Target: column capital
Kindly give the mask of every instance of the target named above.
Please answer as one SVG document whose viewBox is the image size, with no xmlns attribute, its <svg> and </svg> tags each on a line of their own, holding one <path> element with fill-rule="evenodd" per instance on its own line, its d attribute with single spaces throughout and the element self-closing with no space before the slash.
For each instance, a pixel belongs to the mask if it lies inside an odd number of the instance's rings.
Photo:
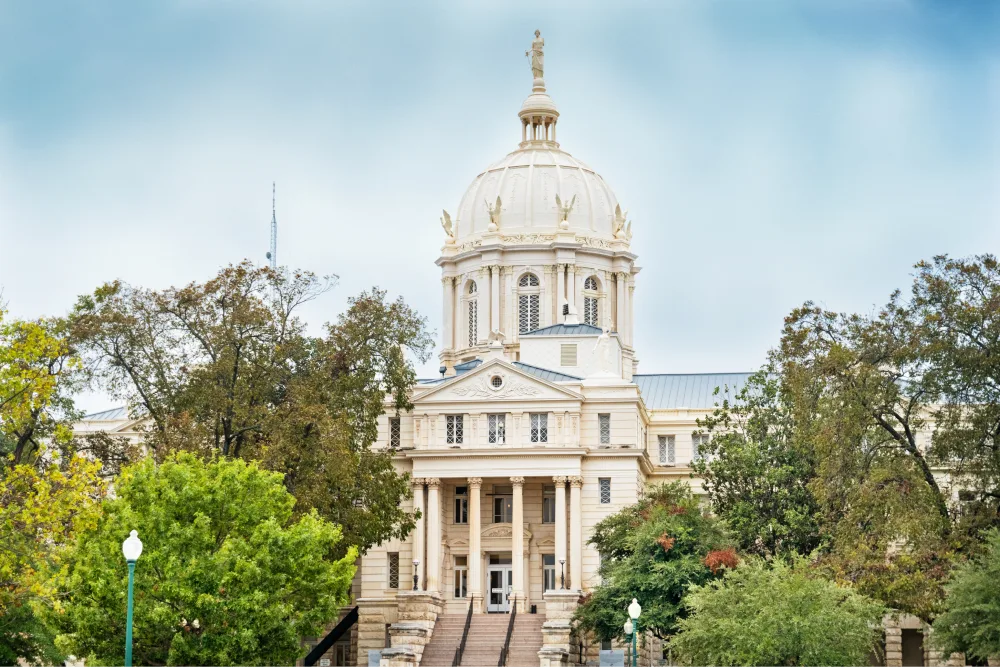
<svg viewBox="0 0 1000 667">
<path fill-rule="evenodd" d="M 467 479 L 467 483 L 470 487 L 477 488 L 481 487 L 482 483 L 482 478 L 473 477 Z"/>
<path fill-rule="evenodd" d="M 524 483 L 524 477 L 510 477 L 510 479 L 511 483 L 515 486 L 522 486 Z"/>
<path fill-rule="evenodd" d="M 449 286 L 453 285 L 456 278 L 455 276 L 449 276 L 443 276 L 441 279 L 442 285 Z"/>
<path fill-rule="evenodd" d="M 569 476 L 568 479 L 572 487 L 579 488 L 583 487 L 583 478 L 580 476 Z"/>
<path fill-rule="evenodd" d="M 416 477 L 412 477 L 410 481 L 412 486 L 422 487 L 425 483 L 426 480 L 424 478 Z"/>
<path fill-rule="evenodd" d="M 435 488 L 440 487 L 441 483 L 440 478 L 424 478 L 424 482 L 429 486 L 427 487 Z"/>
<path fill-rule="evenodd" d="M 567 476 L 554 476 L 552 479 L 555 484 L 565 484 L 567 480 Z"/>
</svg>

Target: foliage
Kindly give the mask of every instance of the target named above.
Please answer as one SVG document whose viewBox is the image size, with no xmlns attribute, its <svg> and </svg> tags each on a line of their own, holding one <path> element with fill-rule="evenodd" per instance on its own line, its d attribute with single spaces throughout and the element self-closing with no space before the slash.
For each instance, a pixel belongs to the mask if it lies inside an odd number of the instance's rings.
<svg viewBox="0 0 1000 667">
<path fill-rule="evenodd" d="M 796 442 L 792 414 L 773 367 L 766 367 L 752 375 L 731 401 L 726 395 L 710 416 L 697 421 L 713 437 L 700 447 L 703 455 L 691 465 L 701 478 L 716 516 L 724 520 L 742 552 L 767 556 L 791 552 L 807 555 L 819 545 L 819 531 L 816 519 L 816 503 L 808 486 L 815 474 L 810 450 Z"/>
<path fill-rule="evenodd" d="M 347 600 L 357 552 L 352 547 L 343 558 L 334 555 L 342 538 L 340 529 L 312 512 L 293 518 L 294 499 L 284 488 L 280 475 L 235 458 L 207 462 L 182 451 L 159 463 L 149 458 L 124 469 L 116 484 L 116 498 L 106 501 L 97 527 L 82 534 L 59 584 L 68 594 L 50 618 L 62 631 L 57 643 L 67 652 L 88 657 L 88 664 L 121 664 L 125 630 L 127 573 L 120 545 L 131 529 L 138 529 L 145 548 L 135 567 L 134 658 L 137 664 L 291 664 L 303 654 L 300 637 L 317 635 Z"/>
<path fill-rule="evenodd" d="M 413 527 L 413 517 L 399 506 L 409 492 L 407 481 L 393 469 L 390 454 L 371 449 L 377 435 L 377 422 L 389 394 L 396 410 L 410 409 L 408 394 L 416 375 L 404 349 L 425 360 L 432 344 L 424 319 L 400 301 L 388 302 L 385 292 L 375 289 L 350 300 L 348 311 L 319 338 L 309 337 L 297 314 L 300 306 L 327 290 L 331 282 L 307 272 L 290 273 L 245 263 L 225 268 L 209 281 L 156 292 L 113 282 L 80 299 L 71 318 L 74 334 L 103 387 L 128 402 L 134 414 L 148 416 L 150 426 L 144 442 L 160 460 L 174 451 L 191 451 L 205 457 L 216 454 L 260 461 L 268 468 L 283 473 L 287 487 L 300 501 L 296 508 L 302 513 L 314 508 L 344 529 L 342 548 L 355 543 L 364 550 L 384 540 L 403 536 Z"/>
<path fill-rule="evenodd" d="M 880 635 L 880 621 L 885 609 L 879 604 L 851 590 L 814 576 L 804 558 L 795 556 L 790 563 L 778 558 L 771 563 L 759 558 L 748 559 L 718 579 L 693 587 L 684 602 L 689 615 L 678 622 L 679 631 L 669 642 L 676 656 L 686 665 L 866 665 Z"/>
<path fill-rule="evenodd" d="M 676 482 L 658 487 L 650 487 L 640 501 L 604 519 L 597 524 L 590 542 L 602 553 L 601 582 L 579 607 L 574 618 L 577 632 L 594 632 L 600 639 L 625 638 L 623 624 L 627 617 L 626 608 L 634 597 L 642 606 L 641 629 L 662 638 L 671 634 L 683 612 L 680 602 L 688 587 L 721 575 L 734 561 L 735 553 L 726 550 L 731 546 L 718 521 L 703 512 L 685 482 Z"/>
<path fill-rule="evenodd" d="M 986 534 L 984 551 L 975 558 L 956 567 L 948 584 L 944 611 L 934 622 L 933 642 L 946 654 L 960 652 L 983 661 L 1000 654 L 1000 531 L 993 529 Z"/>
</svg>

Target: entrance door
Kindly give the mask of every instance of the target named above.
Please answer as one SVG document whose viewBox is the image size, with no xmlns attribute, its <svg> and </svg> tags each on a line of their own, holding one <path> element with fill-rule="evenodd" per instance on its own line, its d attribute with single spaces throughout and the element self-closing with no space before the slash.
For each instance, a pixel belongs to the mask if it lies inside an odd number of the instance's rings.
<svg viewBox="0 0 1000 667">
<path fill-rule="evenodd" d="M 488 589 L 487 612 L 505 613 L 509 611 L 509 598 L 512 588 L 512 568 L 508 565 L 503 566 L 497 565 L 489 565 L 487 569 L 488 583 Z"/>
</svg>

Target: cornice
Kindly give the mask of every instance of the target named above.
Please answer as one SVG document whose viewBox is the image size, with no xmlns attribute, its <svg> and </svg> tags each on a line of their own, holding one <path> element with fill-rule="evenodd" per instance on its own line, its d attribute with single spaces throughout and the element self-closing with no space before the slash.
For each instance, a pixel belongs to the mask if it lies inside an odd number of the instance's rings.
<svg viewBox="0 0 1000 667">
<path fill-rule="evenodd" d="M 405 458 L 416 459 L 441 458 L 487 458 L 506 459 L 552 457 L 579 457 L 586 456 L 589 451 L 585 448 L 506 448 L 501 450 L 455 449 L 433 449 L 413 450 L 405 452 Z M 634 454 L 639 450 L 632 450 Z"/>
</svg>

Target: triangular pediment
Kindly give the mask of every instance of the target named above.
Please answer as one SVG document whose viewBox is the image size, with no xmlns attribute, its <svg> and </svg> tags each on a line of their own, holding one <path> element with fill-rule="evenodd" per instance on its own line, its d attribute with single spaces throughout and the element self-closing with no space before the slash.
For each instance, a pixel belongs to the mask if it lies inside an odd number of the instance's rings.
<svg viewBox="0 0 1000 667">
<path fill-rule="evenodd" d="M 492 359 L 469 371 L 443 382 L 432 390 L 413 398 L 415 404 L 431 402 L 451 402 L 465 400 L 513 401 L 522 400 L 583 400 L 582 394 L 567 388 L 532 375 L 503 360 Z"/>
</svg>

